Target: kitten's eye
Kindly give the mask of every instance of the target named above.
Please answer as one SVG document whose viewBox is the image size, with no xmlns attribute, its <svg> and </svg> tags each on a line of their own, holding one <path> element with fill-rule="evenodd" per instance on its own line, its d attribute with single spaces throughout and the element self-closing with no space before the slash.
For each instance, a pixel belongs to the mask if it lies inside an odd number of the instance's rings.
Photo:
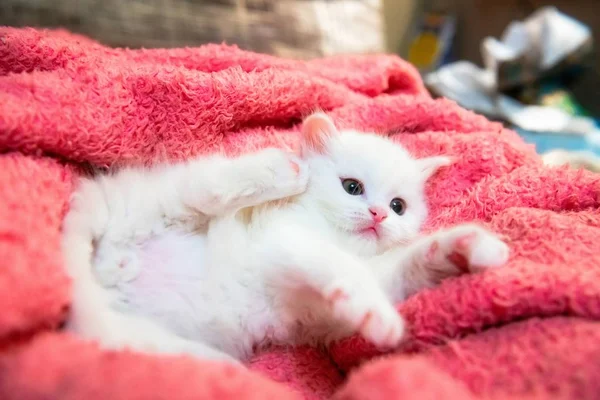
<svg viewBox="0 0 600 400">
<path fill-rule="evenodd" d="M 390 207 L 395 213 L 399 215 L 403 215 L 405 213 L 406 207 L 406 202 L 402 199 L 398 198 L 394 198 L 390 203 Z"/>
<path fill-rule="evenodd" d="M 348 194 L 356 196 L 356 195 L 360 195 L 364 193 L 364 188 L 361 182 L 358 181 L 354 179 L 349 178 L 347 179 L 343 179 L 342 181 L 342 185 L 344 189 Z"/>
</svg>

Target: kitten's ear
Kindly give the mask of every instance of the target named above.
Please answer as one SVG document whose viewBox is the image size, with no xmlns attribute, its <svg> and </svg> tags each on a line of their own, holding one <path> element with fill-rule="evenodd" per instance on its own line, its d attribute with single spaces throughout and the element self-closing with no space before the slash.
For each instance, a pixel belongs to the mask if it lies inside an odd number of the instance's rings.
<svg viewBox="0 0 600 400">
<path fill-rule="evenodd" d="M 428 179 L 440 168 L 452 165 L 455 161 L 455 159 L 451 157 L 445 156 L 435 156 L 417 160 L 424 180 Z"/>
<path fill-rule="evenodd" d="M 315 152 L 321 154 L 325 152 L 326 143 L 328 139 L 339 134 L 338 131 L 330 117 L 320 111 L 311 115 L 303 121 L 302 127 L 303 141 L 302 152 Z"/>
</svg>

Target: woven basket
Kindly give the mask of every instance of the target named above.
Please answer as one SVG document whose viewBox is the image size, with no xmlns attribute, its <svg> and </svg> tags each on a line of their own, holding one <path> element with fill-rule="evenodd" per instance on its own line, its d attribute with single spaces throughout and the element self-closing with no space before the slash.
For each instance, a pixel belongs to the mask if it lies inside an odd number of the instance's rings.
<svg viewBox="0 0 600 400">
<path fill-rule="evenodd" d="M 90 36 L 106 44 L 121 47 L 171 47 L 194 46 L 210 42 L 226 42 L 250 50 L 290 57 L 305 58 L 340 53 L 357 53 L 384 51 L 384 39 L 382 15 L 382 0 L 125 0 L 1 0 L 0 5 L 0 25 L 48 27 L 60 27 Z"/>
</svg>

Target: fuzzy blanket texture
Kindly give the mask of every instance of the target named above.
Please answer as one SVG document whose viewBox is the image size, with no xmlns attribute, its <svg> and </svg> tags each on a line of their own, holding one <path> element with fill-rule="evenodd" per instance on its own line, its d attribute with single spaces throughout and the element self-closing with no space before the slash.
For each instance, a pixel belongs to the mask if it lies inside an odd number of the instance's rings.
<svg viewBox="0 0 600 400">
<path fill-rule="evenodd" d="M 167 50 L 109 49 L 89 39 L 60 31 L 0 28 L 0 395 L 2 399 L 327 399 L 594 399 L 600 394 L 600 178 L 590 172 L 544 168 L 537 154 L 513 132 L 461 108 L 449 101 L 430 98 L 414 68 L 392 55 L 342 56 L 305 62 L 280 59 L 223 45 Z M 186 357 L 158 357 L 130 352 L 105 351 L 60 330 L 69 310 L 69 283 L 60 261 L 61 222 L 80 174 L 90 169 L 182 159 L 219 150 L 232 154 L 270 146 L 296 148 L 301 118 L 318 107 L 329 112 L 339 126 L 380 132 L 405 145 L 417 156 L 444 154 L 457 156 L 457 163 L 434 177 L 427 191 L 432 212 L 425 229 L 429 230 L 475 220 L 504 236 L 513 251 L 507 267 L 447 280 L 441 286 L 418 293 L 397 306 L 409 323 L 409 334 L 401 347 L 384 357 L 358 336 L 344 340 L 323 351 L 307 348 L 274 348 L 255 356 L 247 372 Z"/>
</svg>

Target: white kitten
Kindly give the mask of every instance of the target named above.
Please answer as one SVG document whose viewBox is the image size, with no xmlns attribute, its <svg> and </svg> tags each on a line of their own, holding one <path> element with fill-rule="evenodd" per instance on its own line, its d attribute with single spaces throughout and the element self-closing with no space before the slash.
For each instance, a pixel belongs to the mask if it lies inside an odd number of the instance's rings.
<svg viewBox="0 0 600 400">
<path fill-rule="evenodd" d="M 489 232 L 468 224 L 419 239 L 415 238 L 427 214 L 424 192 L 425 181 L 441 166 L 450 164 L 447 157 L 414 160 L 403 148 L 379 136 L 351 131 L 338 132 L 330 118 L 318 112 L 303 123 L 302 159 L 273 148 L 232 159 L 214 156 L 152 169 L 125 169 L 114 175 L 84 181 L 74 197 L 71 210 L 65 220 L 64 247 L 67 268 L 73 280 L 73 301 L 69 327 L 85 337 L 98 340 L 106 347 L 169 353 L 185 353 L 213 359 L 245 359 L 261 344 L 321 344 L 357 332 L 379 347 L 396 346 L 403 336 L 403 321 L 392 304 L 419 289 L 436 284 L 445 277 L 506 263 L 509 248 Z"/>
</svg>

